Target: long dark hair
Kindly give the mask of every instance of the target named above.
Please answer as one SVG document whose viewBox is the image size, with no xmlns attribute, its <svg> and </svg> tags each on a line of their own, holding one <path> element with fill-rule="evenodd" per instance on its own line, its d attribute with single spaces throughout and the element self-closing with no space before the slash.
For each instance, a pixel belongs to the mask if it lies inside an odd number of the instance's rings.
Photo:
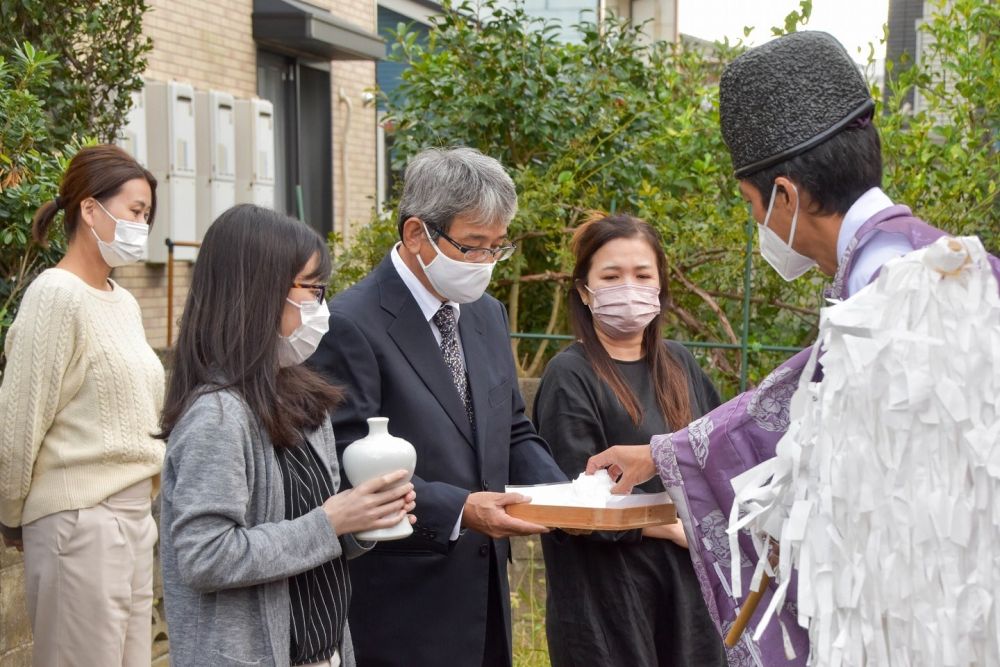
<svg viewBox="0 0 1000 667">
<path fill-rule="evenodd" d="M 81 202 L 86 199 L 93 198 L 103 203 L 117 195 L 126 182 L 139 178 L 145 179 L 152 190 L 148 223 L 151 227 L 155 219 L 157 182 L 153 175 L 124 150 L 115 145 L 106 144 L 86 147 L 79 150 L 71 160 L 61 181 L 57 198 L 44 204 L 37 209 L 32 223 L 32 238 L 39 245 L 46 247 L 51 226 L 59 211 L 64 211 L 63 225 L 67 239 L 72 239 L 75 235 L 80 220 L 79 211 Z"/>
<path fill-rule="evenodd" d="M 577 288 L 586 285 L 594 254 L 608 242 L 622 238 L 638 238 L 647 242 L 655 254 L 660 285 L 660 298 L 661 312 L 646 326 L 642 340 L 642 351 L 652 378 L 657 402 L 668 426 L 672 429 L 679 429 L 692 421 L 687 377 L 681 365 L 673 356 L 661 338 L 662 314 L 667 308 L 669 297 L 666 269 L 666 260 L 660 236 L 652 226 L 642 220 L 626 215 L 614 215 L 594 218 L 578 227 L 572 239 L 572 248 L 575 258 L 573 285 L 569 297 L 570 318 L 575 335 L 582 343 L 585 354 L 600 379 L 609 386 L 634 423 L 639 425 L 643 418 L 643 410 L 634 392 L 625 380 L 597 336 L 591 310 L 583 303 Z"/>
<path fill-rule="evenodd" d="M 167 438 L 190 404 L 201 394 L 229 388 L 240 395 L 276 447 L 289 447 L 301 444 L 303 431 L 319 427 L 342 396 L 339 389 L 328 384 L 319 374 L 301 365 L 279 369 L 277 348 L 282 313 L 291 284 L 314 255 L 320 260 L 311 282 L 325 281 L 331 271 L 331 260 L 321 237 L 307 225 L 271 210 L 245 203 L 225 211 L 207 230 L 196 261 L 175 350 L 173 368 L 161 421 L 162 431 L 158 437 Z"/>
</svg>

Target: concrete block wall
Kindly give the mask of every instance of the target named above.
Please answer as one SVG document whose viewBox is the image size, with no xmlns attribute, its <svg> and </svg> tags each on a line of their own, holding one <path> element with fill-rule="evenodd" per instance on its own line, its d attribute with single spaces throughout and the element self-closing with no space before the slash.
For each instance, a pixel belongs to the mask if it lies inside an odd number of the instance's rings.
<svg viewBox="0 0 1000 667">
<path fill-rule="evenodd" d="M 13 548 L 7 549 L 0 543 L 0 667 L 31 667 L 31 631 L 25 603 L 23 562 L 20 554 Z"/>
</svg>

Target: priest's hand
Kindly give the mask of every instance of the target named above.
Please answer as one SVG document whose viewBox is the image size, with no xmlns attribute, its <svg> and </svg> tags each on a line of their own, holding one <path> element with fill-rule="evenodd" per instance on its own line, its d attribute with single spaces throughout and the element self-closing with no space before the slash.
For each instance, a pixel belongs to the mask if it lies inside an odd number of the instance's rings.
<svg viewBox="0 0 1000 667">
<path fill-rule="evenodd" d="M 606 467 L 611 478 L 617 482 L 611 489 L 612 493 L 619 494 L 629 494 L 634 486 L 641 484 L 655 476 L 656 472 L 650 445 L 620 445 L 611 447 L 590 458 L 587 464 L 586 473 L 591 475 Z"/>
<path fill-rule="evenodd" d="M 462 526 L 495 538 L 500 538 L 521 535 L 527 535 L 550 532 L 547 527 L 518 519 L 507 514 L 505 506 L 530 501 L 529 497 L 516 493 L 475 492 L 469 495 L 465 504 L 462 517 Z"/>
</svg>

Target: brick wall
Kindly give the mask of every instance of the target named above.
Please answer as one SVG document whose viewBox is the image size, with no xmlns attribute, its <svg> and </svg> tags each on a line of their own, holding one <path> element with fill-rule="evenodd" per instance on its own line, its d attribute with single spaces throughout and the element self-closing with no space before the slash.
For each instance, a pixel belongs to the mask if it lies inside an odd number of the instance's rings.
<svg viewBox="0 0 1000 667">
<path fill-rule="evenodd" d="M 153 47 L 145 74 L 147 80 L 165 81 L 173 79 L 190 83 L 198 90 L 219 90 L 244 98 L 257 95 L 256 46 L 252 38 L 251 16 L 253 0 L 151 0 L 150 9 L 144 20 L 144 33 L 152 39 Z M 135 265 L 114 270 L 113 277 L 136 297 L 142 308 L 147 337 L 155 349 L 165 348 L 167 341 L 167 271 L 164 265 Z M 175 265 L 174 320 L 178 320 L 186 296 L 191 270 L 190 263 L 178 261 Z M 176 326 L 173 333 L 176 340 Z"/>
<path fill-rule="evenodd" d="M 191 83 L 198 89 L 215 89 L 231 93 L 239 97 L 250 97 L 256 95 L 256 46 L 252 38 L 251 16 L 253 0 L 150 0 L 151 7 L 144 20 L 144 31 L 153 41 L 153 51 L 149 54 L 146 78 L 154 80 L 167 80 L 174 79 Z"/>
<path fill-rule="evenodd" d="M 167 347 L 167 324 L 168 320 L 167 303 L 167 269 L 165 265 L 152 265 L 138 264 L 115 269 L 112 273 L 112 278 L 132 293 L 140 304 L 147 338 L 153 348 L 160 350 Z M 177 326 L 186 298 L 193 267 L 190 262 L 174 262 L 173 343 L 177 337 Z"/>
<path fill-rule="evenodd" d="M 332 63 L 332 76 L 334 151 L 334 218 L 337 232 L 343 232 L 346 194 L 346 217 L 348 225 L 348 241 L 352 236 L 352 231 L 369 222 L 375 205 L 376 179 L 376 110 L 374 104 L 364 104 L 362 94 L 375 86 L 375 63 L 362 61 L 343 61 Z M 340 99 L 341 90 L 350 101 L 352 108 L 348 113 L 348 104 Z M 345 145 L 344 129 L 349 112 L 350 121 Z M 345 147 L 346 151 L 346 189 L 344 179 Z"/>
<path fill-rule="evenodd" d="M 374 104 L 365 104 L 362 97 L 365 92 L 373 90 L 376 82 L 375 63 L 371 61 L 334 61 L 331 66 L 331 85 L 333 116 L 334 156 L 334 218 L 336 231 L 344 232 L 345 200 L 349 240 L 354 229 L 369 222 L 375 206 L 376 180 L 376 112 Z M 377 34 L 377 8 L 374 0 L 333 0 L 326 3 L 316 2 L 321 6 L 325 4 L 337 17 Z M 348 104 L 340 99 L 341 89 L 351 105 L 349 126 L 345 142 L 344 129 L 347 122 Z M 346 175 L 344 170 L 346 148 Z"/>
</svg>

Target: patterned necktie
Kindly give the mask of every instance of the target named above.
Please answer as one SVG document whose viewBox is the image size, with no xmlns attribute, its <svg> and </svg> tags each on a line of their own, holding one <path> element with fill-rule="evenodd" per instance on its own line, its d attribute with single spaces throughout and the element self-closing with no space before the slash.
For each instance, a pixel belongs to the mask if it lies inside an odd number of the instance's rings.
<svg viewBox="0 0 1000 667">
<path fill-rule="evenodd" d="M 452 377 L 453 382 L 464 405 L 466 413 L 470 423 L 474 427 L 474 412 L 471 399 L 468 379 L 462 354 L 458 342 L 456 328 L 456 319 L 454 309 L 447 304 L 443 304 L 431 319 L 441 334 L 440 350 Z"/>
</svg>

